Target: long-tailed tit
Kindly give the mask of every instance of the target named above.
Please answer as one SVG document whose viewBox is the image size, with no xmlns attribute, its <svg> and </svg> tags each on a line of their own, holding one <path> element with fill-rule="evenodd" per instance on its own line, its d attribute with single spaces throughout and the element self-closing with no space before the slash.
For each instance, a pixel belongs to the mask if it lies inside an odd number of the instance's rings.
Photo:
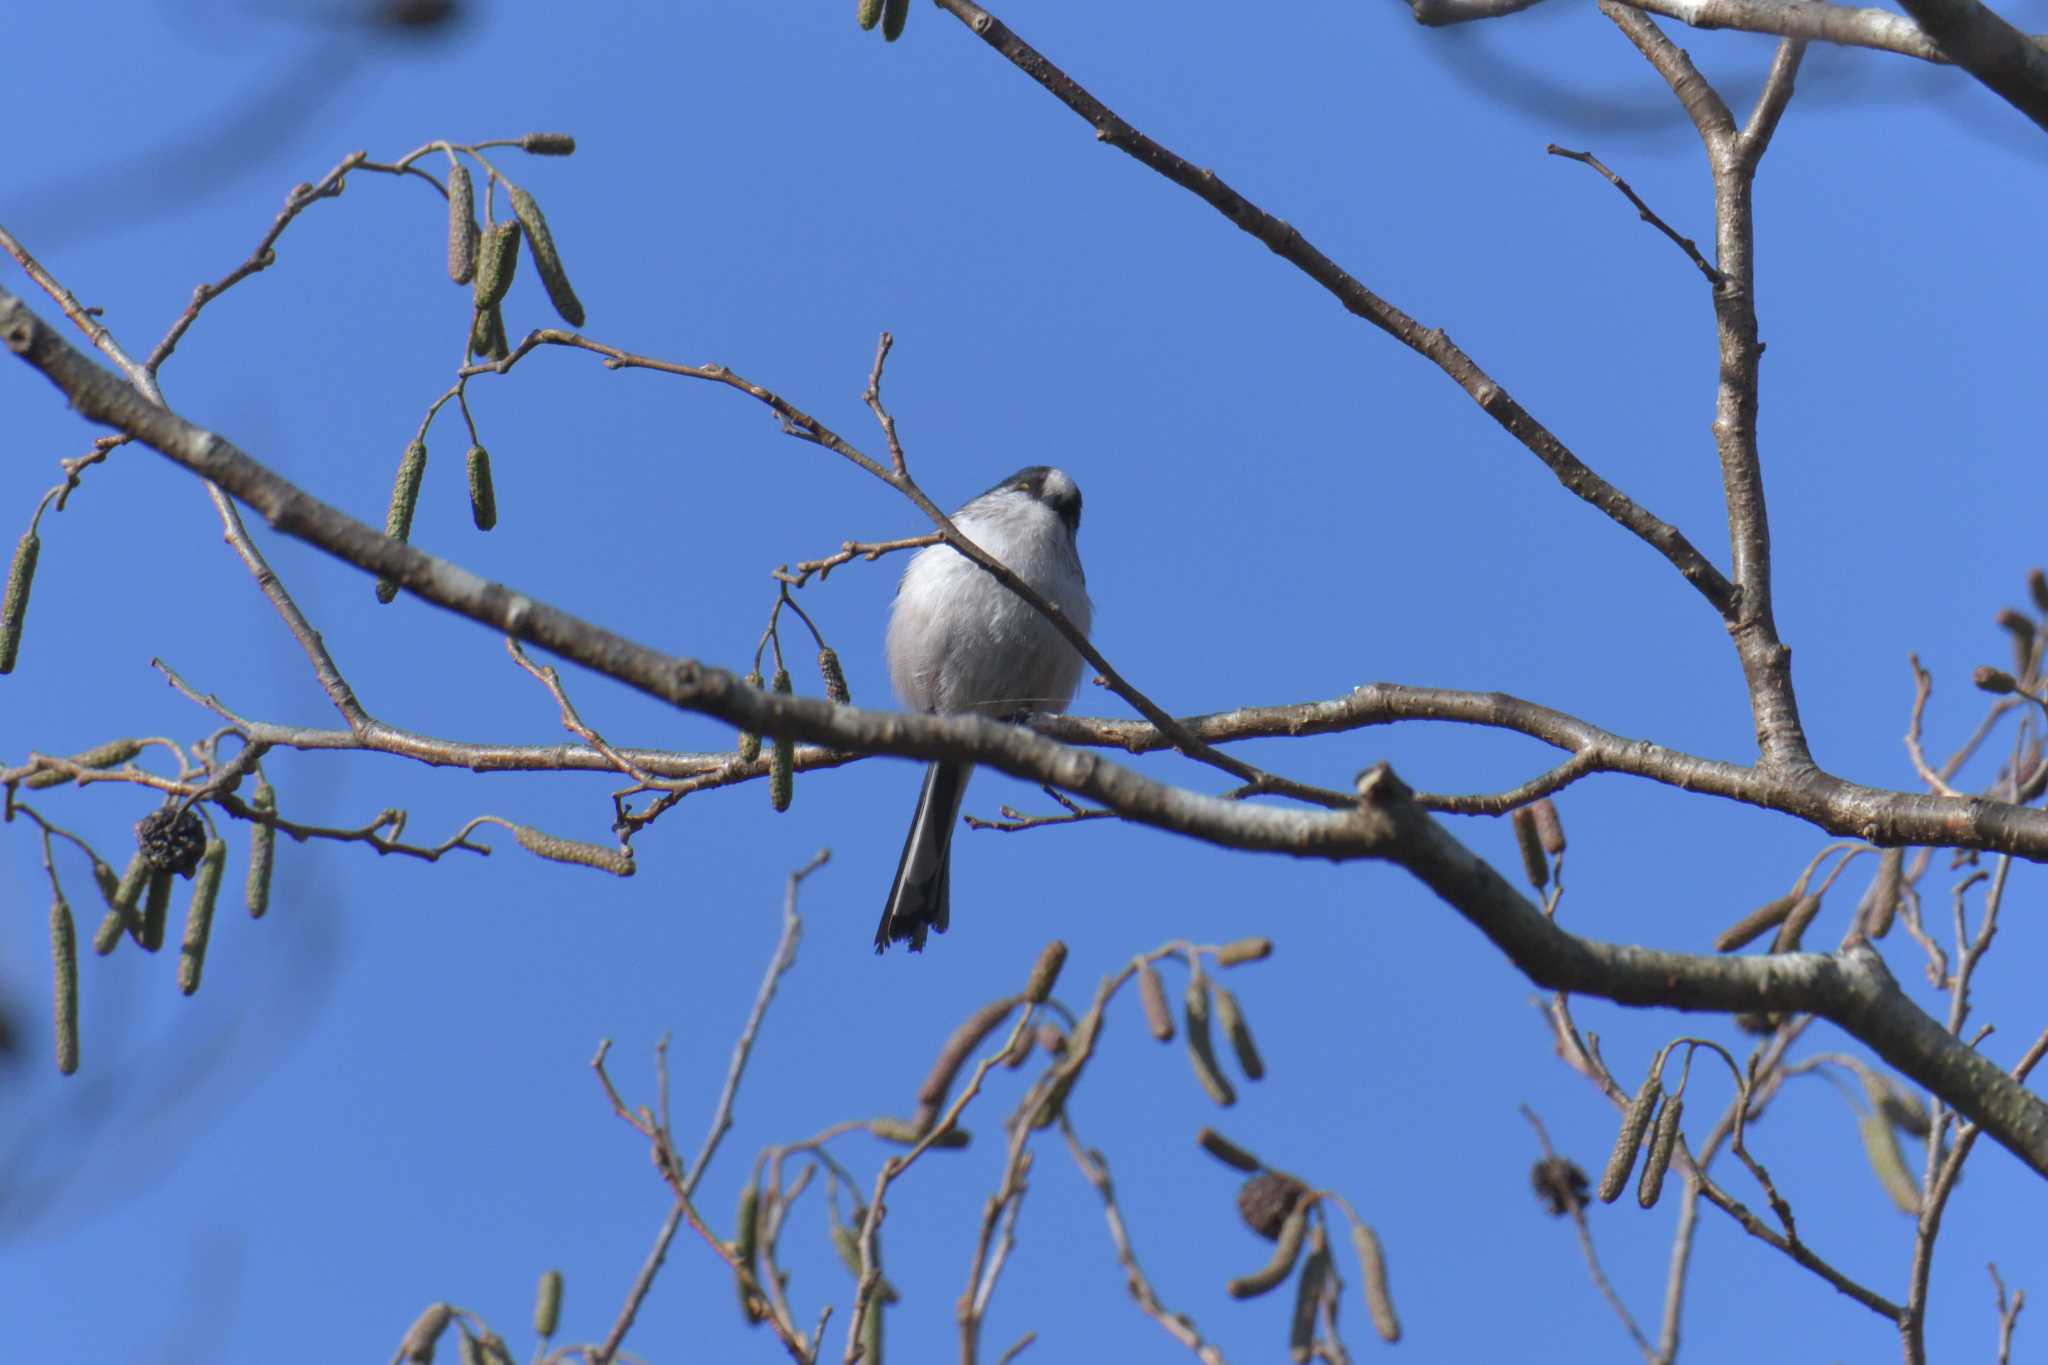
<svg viewBox="0 0 2048 1365">
<path fill-rule="evenodd" d="M 1052 623 L 974 563 L 947 545 L 923 548 L 910 562 L 899 585 L 887 631 L 886 654 L 894 690 L 905 705 L 923 712 L 976 712 L 1002 718 L 1065 710 L 1079 680 L 1083 659 Z M 1075 542 L 1082 510 L 1082 495 L 1070 476 L 1052 467 L 1034 466 L 1021 470 L 962 507 L 951 519 L 961 533 L 1015 573 L 1085 633 L 1092 613 Z M 973 764 L 941 760 L 930 765 L 875 940 L 877 953 L 906 938 L 912 952 L 921 951 L 929 931 L 949 928 L 949 848 Z"/>
</svg>

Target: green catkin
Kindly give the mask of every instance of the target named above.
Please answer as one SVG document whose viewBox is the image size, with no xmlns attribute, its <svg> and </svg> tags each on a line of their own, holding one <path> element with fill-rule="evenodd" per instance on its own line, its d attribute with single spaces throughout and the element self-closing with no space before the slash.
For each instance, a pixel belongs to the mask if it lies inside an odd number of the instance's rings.
<svg viewBox="0 0 2048 1365">
<path fill-rule="evenodd" d="M 4 594 L 0 594 L 0 674 L 12 673 L 17 661 L 24 620 L 40 549 L 40 537 L 32 528 L 19 539 L 5 582 Z"/>
<path fill-rule="evenodd" d="M 533 132 L 523 136 L 520 143 L 521 149 L 533 155 L 552 156 L 568 156 L 576 152 L 577 144 L 573 135 L 560 132 Z"/>
<path fill-rule="evenodd" d="M 525 189 L 507 184 L 507 192 L 515 217 L 525 230 L 530 252 L 553 306 L 559 315 L 573 327 L 582 327 L 585 321 L 585 311 L 568 280 L 550 230 L 535 199 Z"/>
<path fill-rule="evenodd" d="M 1634 1167 L 1636 1155 L 1657 1103 L 1662 1095 L 1660 1058 L 1652 1063 L 1652 1069 L 1631 1101 L 1597 1189 L 1598 1198 L 1605 1203 L 1612 1203 L 1618 1198 Z"/>
<path fill-rule="evenodd" d="M 1658 1114 L 1651 1138 L 1649 1150 L 1638 1186 L 1637 1196 L 1640 1207 L 1646 1209 L 1654 1207 L 1660 1196 L 1664 1180 L 1672 1161 L 1683 1108 L 1682 1098 L 1675 1093 L 1666 1098 Z"/>
<path fill-rule="evenodd" d="M 835 650 L 829 647 L 821 647 L 819 654 L 819 665 L 826 696 L 832 702 L 843 705 L 850 702 L 850 693 L 840 660 Z"/>
<path fill-rule="evenodd" d="M 614 848 L 565 839 L 525 826 L 515 825 L 511 828 L 519 845 L 531 853 L 548 860 L 594 868 L 621 877 L 632 877 L 636 869 L 635 861 L 629 852 Z"/>
<path fill-rule="evenodd" d="M 469 284 L 474 279 L 481 233 L 475 219 L 473 182 L 467 167 L 458 162 L 450 171 L 448 203 L 448 273 L 455 284 Z"/>
<path fill-rule="evenodd" d="M 557 1269 L 550 1269 L 541 1276 L 537 1289 L 533 1318 L 533 1325 L 536 1335 L 544 1339 L 552 1337 L 557 1330 L 563 1293 L 563 1274 Z"/>
<path fill-rule="evenodd" d="M 473 287 L 473 304 L 478 312 L 489 312 L 498 308 L 505 298 L 516 273 L 520 227 L 516 220 L 494 223 L 483 235 Z"/>
<path fill-rule="evenodd" d="M 902 35 L 907 18 L 909 0 L 883 0 L 881 27 L 885 41 L 894 42 Z"/>
<path fill-rule="evenodd" d="M 60 1073 L 68 1076 L 76 1072 L 79 1065 L 77 960 L 76 929 L 71 910 L 60 893 L 53 897 L 50 920 L 54 975 L 53 980 L 53 1006 L 56 1061 Z"/>
<path fill-rule="evenodd" d="M 1303 1200 L 1291 1212 L 1282 1227 L 1272 1257 L 1264 1267 L 1251 1274 L 1231 1280 L 1225 1288 L 1233 1298 L 1243 1299 L 1261 1296 L 1279 1285 L 1292 1270 L 1299 1257 L 1304 1238 L 1311 1201 Z"/>
<path fill-rule="evenodd" d="M 386 537 L 400 541 L 408 541 L 427 461 L 427 448 L 423 442 L 413 441 L 406 449 L 396 476 L 387 515 Z M 392 580 L 379 578 L 375 589 L 377 600 L 385 605 L 391 603 L 398 594 L 398 584 Z"/>
<path fill-rule="evenodd" d="M 167 871 L 152 869 L 146 893 L 138 940 L 141 947 L 153 953 L 161 949 L 164 938 L 173 874 Z"/>
<path fill-rule="evenodd" d="M 773 737 L 770 765 L 770 787 L 771 807 L 779 813 L 789 810 L 793 796 L 793 777 L 794 741 L 781 734 Z M 789 694 L 794 690 L 787 668 L 777 667 L 771 689 L 778 694 Z"/>
<path fill-rule="evenodd" d="M 865 31 L 874 29 L 879 21 L 882 13 L 882 0 L 858 0 L 857 21 L 860 28 Z"/>
<path fill-rule="evenodd" d="M 491 531 L 498 521 L 490 462 L 487 450 L 479 445 L 471 445 L 466 458 L 469 495 L 474 525 L 481 531 Z"/>
<path fill-rule="evenodd" d="M 226 847 L 223 841 L 214 838 L 207 843 L 195 875 L 181 947 L 178 978 L 181 994 L 192 996 L 200 985 L 213 917 L 224 870 Z"/>
<path fill-rule="evenodd" d="M 1902 1212 L 1917 1216 L 1921 1207 L 1921 1192 L 1919 1184 L 1907 1166 L 1892 1125 L 1883 1114 L 1867 1113 L 1859 1118 L 1859 1130 L 1868 1161 L 1888 1196 Z"/>
<path fill-rule="evenodd" d="M 761 739 L 758 733 L 743 730 L 738 733 L 737 749 L 739 758 L 742 762 L 750 765 L 760 759 Z M 758 689 L 762 686 L 763 678 L 757 667 L 745 675 L 744 681 L 747 686 Z"/>
<path fill-rule="evenodd" d="M 138 739 L 120 739 L 103 744 L 70 757 L 69 762 L 82 769 L 101 770 L 127 761 L 140 752 L 144 742 Z M 40 790 L 66 784 L 73 780 L 73 774 L 67 770 L 45 769 L 31 775 L 22 782 L 25 789 Z"/>
<path fill-rule="evenodd" d="M 268 910 L 273 867 L 276 836 L 274 826 L 259 822 L 252 825 L 245 896 L 248 913 L 252 919 L 261 919 Z M 259 776 L 257 788 L 251 804 L 254 810 L 263 814 L 274 814 L 276 807 L 275 790 Z"/>
</svg>

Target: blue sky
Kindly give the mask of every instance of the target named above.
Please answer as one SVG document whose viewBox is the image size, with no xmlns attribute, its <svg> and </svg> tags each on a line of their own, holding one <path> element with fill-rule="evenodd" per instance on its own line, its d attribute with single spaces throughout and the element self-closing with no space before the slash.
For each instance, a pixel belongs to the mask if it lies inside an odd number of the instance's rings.
<svg viewBox="0 0 2048 1365">
<path fill-rule="evenodd" d="M 1286 1333 L 1286 1295 L 1240 1306 L 1220 1291 L 1265 1255 L 1232 1210 L 1236 1179 L 1192 1148 L 1204 1122 L 1349 1199 L 1381 1230 L 1414 1358 L 1630 1359 L 1574 1248 L 1527 1194 L 1530 1103 L 1566 1152 L 1597 1171 L 1614 1115 L 1552 1056 L 1529 986 L 1451 912 L 1395 870 L 1246 857 L 1110 824 L 957 840 L 953 930 L 920 959 L 867 949 L 918 784 L 912 764 L 882 759 L 805 777 L 779 818 L 758 786 L 694 796 L 638 840 L 640 875 L 625 883 L 499 851 L 427 866 L 354 847 L 282 847 L 271 916 L 223 915 L 199 996 L 133 948 L 83 964 L 84 1070 L 66 1081 L 49 1066 L 43 870 L 23 822 L 0 839 L 11 918 L 0 973 L 20 1047 L 6 1071 L 0 1271 L 23 1359 L 381 1359 L 431 1299 L 479 1310 L 525 1354 L 533 1280 L 550 1265 L 567 1274 L 566 1338 L 603 1336 L 668 1204 L 639 1141 L 610 1114 L 585 1064 L 603 1037 L 628 1096 L 651 1099 L 650 1049 L 668 1033 L 678 1129 L 693 1150 L 778 928 L 784 876 L 824 846 L 834 857 L 805 887 L 802 955 L 770 1017 L 702 1206 L 723 1223 L 754 1152 L 845 1118 L 905 1111 L 940 1039 L 1059 937 L 1071 946 L 1065 998 L 1163 940 L 1272 936 L 1274 958 L 1232 973 L 1271 1070 L 1220 1117 L 1125 1001 L 1071 1112 L 1111 1164 L 1136 1247 L 1160 1294 L 1236 1359 L 1273 1359 Z M 879 331 L 897 336 L 886 389 L 917 476 L 948 507 L 1026 463 L 1061 465 L 1087 492 L 1081 543 L 1106 656 L 1175 713 L 1333 697 L 1366 680 L 1516 692 L 1625 733 L 1736 760 L 1751 747 L 1739 672 L 1718 620 L 1658 558 L 1566 493 L 1451 385 L 1191 197 L 1113 151 L 947 16 L 921 5 L 894 47 L 854 27 L 851 6 L 478 7 L 447 36 L 402 42 L 294 6 L 34 5 L 13 21 L 15 108 L 35 112 L 0 178 L 0 220 L 141 354 L 191 294 L 243 259 L 285 196 L 350 152 L 571 130 L 575 158 L 499 162 L 541 198 L 598 340 L 675 361 L 725 363 L 880 452 L 860 395 Z M 1698 273 L 1603 182 L 1543 147 L 1591 148 L 1687 236 L 1711 240 L 1711 197 L 1697 141 L 1654 75 L 1591 7 L 1553 7 L 1466 32 L 1421 31 L 1400 7 L 1061 4 L 999 14 L 1126 118 L 1290 222 L 1375 290 L 1453 338 L 1586 461 L 1726 564 L 1712 419 L 1713 317 Z M 1962 77 L 1881 54 L 1816 49 L 1757 184 L 1764 449 L 1779 608 L 1817 757 L 1846 778 L 1905 785 L 1911 650 L 1937 675 L 1929 745 L 1946 751 L 1982 712 L 1967 673 L 2009 652 L 1992 619 L 2040 560 L 2038 375 L 2048 296 L 2025 253 L 2048 208 L 2040 132 Z M 729 391 L 558 352 L 469 391 L 498 475 L 499 529 L 470 526 L 456 424 L 438 424 L 414 540 L 441 555 L 675 653 L 743 669 L 772 604 L 775 566 L 922 528 L 914 508 Z M 171 402 L 325 499 L 377 522 L 398 457 L 460 349 L 468 296 L 444 279 L 442 202 L 425 185 L 362 175 L 291 228 L 274 267 L 210 307 L 163 373 Z M 247 716 L 330 727 L 335 716 L 183 471 L 129 448 L 49 517 L 21 666 L 0 684 L 0 756 L 214 728 L 148 666 L 154 655 Z M 1610 777 L 1565 793 L 1569 928 L 1688 951 L 1787 884 L 1825 839 L 1791 821 Z M 380 609 L 361 575 L 258 527 L 256 535 L 373 715 L 450 739 L 554 743 L 557 710 L 490 635 L 410 600 Z M 1185 1359 L 1126 1299 L 1095 1200 L 1057 1143 L 1045 1145 L 985 1339 L 990 1354 L 1035 1329 L 1030 1359 Z M 434 840 L 482 812 L 603 840 L 612 781 L 435 772 L 393 757 L 276 754 L 267 767 L 294 819 L 356 825 L 395 805 Z M 1685 1317 L 1686 1358 L 1874 1359 L 1897 1349 L 1891 1329 L 1706 1212 Z M 967 1118 L 974 1146 L 929 1157 L 896 1188 L 886 1230 L 894 1359 L 945 1359 L 974 1220 L 995 1179 L 1009 1076 Z M 1863 1165 L 1848 1105 L 1808 1077 L 1751 1138 L 1819 1250 L 1884 1293 L 1902 1295 L 1911 1235 Z M 1986 1260 L 2022 1289 L 2043 1284 L 2042 1186 L 1987 1143 L 1952 1204 L 1934 1276 L 1933 1354 L 1983 1353 L 1995 1330 Z M 1378 758 L 1434 792 L 1508 788 L 1550 762 L 1519 738 L 1418 724 L 1244 751 L 1288 775 L 1337 786 Z M 647 1360 L 782 1358 L 740 1323 L 727 1275 L 686 1233 L 628 1343 Z M 5 539 L 91 436 L 36 375 L 0 367 Z M 2036 1032 L 2037 880 L 2022 868 L 1974 1002 L 2002 1062 Z M 879 639 L 898 564 L 850 565 L 802 597 L 845 660 L 856 703 L 887 703 Z M 615 743 L 719 750 L 731 732 L 571 673 L 582 715 Z M 1594 1220 L 1618 1292 L 1654 1323 L 1674 1215 L 1620 1204 Z M 1620 1075 L 1687 1031 L 1741 1046 L 1731 1024 L 1581 1004 Z M 38 810 L 116 850 L 149 798 L 99 785 L 38 796 Z M 812 1201 L 788 1243 L 800 1318 L 849 1295 Z M 1754 94 L 1770 42 L 1731 33 L 1681 36 L 1734 104 Z M 1038 792 L 984 773 L 967 808 L 1048 808 Z M 529 265 L 507 305 L 512 333 L 553 322 Z M 1516 862 L 1505 821 L 1453 825 L 1506 871 Z M 1892 969 L 1932 1009 L 1919 958 L 1895 935 Z M 1146 770 L 1213 791 L 1208 771 L 1158 758 Z M 849 1138 L 841 1157 L 870 1175 L 885 1149 Z M 1377 1351 L 1355 1297 L 1346 1318 L 1354 1352 Z M 1832 942 L 1866 874 L 1821 919 Z M 1710 1071 L 1691 1111 L 1726 1102 Z M 1091 688 L 1077 710 L 1123 714 Z"/>
</svg>

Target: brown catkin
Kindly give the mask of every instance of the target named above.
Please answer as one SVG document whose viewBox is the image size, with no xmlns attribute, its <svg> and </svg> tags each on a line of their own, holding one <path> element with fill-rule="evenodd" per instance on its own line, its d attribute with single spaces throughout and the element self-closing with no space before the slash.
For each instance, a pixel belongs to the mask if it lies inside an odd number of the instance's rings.
<svg viewBox="0 0 2048 1365">
<path fill-rule="evenodd" d="M 1214 1052 L 1210 1021 L 1211 1014 L 1210 983 L 1199 975 L 1190 979 L 1185 998 L 1185 1024 L 1189 1057 L 1197 1078 L 1211 1099 L 1220 1106 L 1228 1107 L 1236 1102 L 1234 1090 L 1222 1072 Z"/>
<path fill-rule="evenodd" d="M 497 523 L 497 511 L 489 456 L 487 450 L 479 445 L 472 445 L 467 452 L 466 463 L 468 488 L 474 526 L 483 531 L 491 531 Z"/>
<path fill-rule="evenodd" d="M 406 541 L 409 537 L 427 461 L 427 448 L 423 442 L 413 441 L 406 449 L 396 476 L 387 515 L 386 535 L 393 540 Z M 387 605 L 394 600 L 398 592 L 398 584 L 393 580 L 379 578 L 375 589 L 377 600 Z"/>
<path fill-rule="evenodd" d="M 1549 881 L 1549 866 L 1535 824 L 1534 817 L 1529 808 L 1525 806 L 1516 808 L 1511 814 L 1511 823 L 1523 863 L 1525 877 L 1533 888 L 1541 892 Z"/>
<path fill-rule="evenodd" d="M 550 230 L 534 197 L 526 190 L 508 183 L 507 192 L 515 217 L 525 230 L 530 252 L 553 306 L 559 315 L 573 327 L 582 327 L 585 321 L 585 310 L 570 285 Z"/>
<path fill-rule="evenodd" d="M 1297 1365 L 1305 1365 L 1312 1358 L 1317 1309 L 1324 1290 L 1330 1268 L 1330 1257 L 1323 1228 L 1319 1223 L 1311 1232 L 1308 1253 L 1297 1281 L 1296 1297 L 1291 1317 L 1289 1339 L 1290 1359 Z"/>
<path fill-rule="evenodd" d="M 1042 950 L 1027 981 L 1024 995 L 1027 1002 L 1034 1005 L 1043 1004 L 1056 982 L 1068 956 L 1068 949 L 1063 941 L 1053 940 Z"/>
<path fill-rule="evenodd" d="M 837 704 L 846 704 L 850 702 L 850 693 L 840 660 L 835 650 L 829 647 L 821 647 L 818 660 L 826 698 Z"/>
<path fill-rule="evenodd" d="M 1725 929 L 1714 940 L 1715 950 L 1721 952 L 1732 952 L 1744 947 L 1765 932 L 1781 925 L 1792 910 L 1799 898 L 1788 894 L 1768 902 Z"/>
<path fill-rule="evenodd" d="M 561 132 L 532 132 L 522 136 L 520 143 L 521 149 L 533 155 L 552 156 L 568 156 L 576 152 L 577 144 L 573 135 Z"/>
<path fill-rule="evenodd" d="M 1675 1093 L 1665 1098 L 1658 1114 L 1652 1133 L 1648 1152 L 1638 1185 L 1637 1195 L 1639 1206 L 1647 1210 L 1657 1203 L 1674 1154 L 1683 1108 L 1682 1098 Z"/>
<path fill-rule="evenodd" d="M 470 283 L 474 279 L 481 234 L 475 219 L 474 187 L 469 169 L 458 161 L 450 171 L 448 190 L 448 272 L 452 281 L 458 284 Z"/>
<path fill-rule="evenodd" d="M 772 809 L 779 813 L 788 811 L 793 797 L 794 741 L 780 734 L 773 737 L 770 761 L 769 785 Z M 789 694 L 794 690 L 787 668 L 777 667 L 772 683 L 772 691 L 781 694 Z"/>
<path fill-rule="evenodd" d="M 1972 677 L 1973 684 L 1979 689 L 1994 695 L 2005 695 L 2014 692 L 2017 687 L 2017 682 L 2012 674 L 2004 670 L 1989 666 L 1978 666 L 1973 670 Z"/>
<path fill-rule="evenodd" d="M 187 996 L 193 995 L 200 985 L 211 928 L 225 863 L 226 845 L 220 839 L 212 839 L 207 843 L 195 875 L 181 947 L 178 976 L 180 992 Z"/>
<path fill-rule="evenodd" d="M 2037 608 L 2048 613 L 2048 573 L 2044 573 L 2042 568 L 2037 567 L 2030 570 L 2027 577 L 2027 582 L 2030 595 Z"/>
<path fill-rule="evenodd" d="M 1401 1330 L 1391 1298 L 1386 1261 L 1379 1239 L 1371 1226 L 1356 1221 L 1351 1228 L 1354 1247 L 1359 1259 L 1362 1286 L 1368 1309 L 1377 1333 L 1385 1342 L 1394 1343 L 1400 1340 Z"/>
<path fill-rule="evenodd" d="M 1612 1203 L 1618 1198 L 1634 1167 L 1636 1154 L 1655 1107 L 1662 1094 L 1660 1055 L 1652 1064 L 1652 1069 L 1630 1102 L 1597 1190 L 1597 1196 L 1604 1203 Z"/>
<path fill-rule="evenodd" d="M 1197 1143 L 1213 1157 L 1224 1164 L 1245 1173 L 1257 1173 L 1263 1165 L 1251 1154 L 1214 1130 L 1204 1126 L 1197 1134 Z"/>
<path fill-rule="evenodd" d="M 1775 953 L 1798 952 L 1801 947 L 1804 933 L 1821 908 L 1821 896 L 1809 893 L 1799 897 L 1789 911 L 1774 940 L 1771 951 Z"/>
<path fill-rule="evenodd" d="M 1262 1079 L 1265 1073 L 1263 1063 L 1235 994 L 1218 985 L 1215 989 L 1215 998 L 1217 1019 L 1229 1040 L 1241 1068 L 1247 1079 L 1255 1081 Z"/>
<path fill-rule="evenodd" d="M 274 858 L 276 833 L 274 827 L 259 821 L 252 825 L 248 868 L 245 886 L 245 899 L 249 915 L 254 919 L 261 919 L 268 910 Z M 276 808 L 275 792 L 269 783 L 260 778 L 251 804 L 253 809 L 261 814 L 273 814 Z"/>
<path fill-rule="evenodd" d="M 1292 1270 L 1301 1252 L 1311 1201 L 1302 1199 L 1295 1207 L 1282 1226 L 1272 1257 L 1266 1265 L 1251 1274 L 1231 1280 L 1225 1288 L 1232 1297 L 1242 1299 L 1256 1297 L 1269 1292 L 1284 1280 Z"/>
<path fill-rule="evenodd" d="M 624 850 L 565 839 L 522 825 L 514 825 L 511 830 L 521 847 L 542 858 L 563 863 L 590 867 L 621 877 L 632 877 L 636 869 L 632 854 Z"/>
<path fill-rule="evenodd" d="M 1566 850 L 1566 839 L 1556 807 L 1549 797 L 1544 797 L 1533 803 L 1530 807 L 1540 845 L 1545 853 L 1553 857 L 1562 855 Z"/>
<path fill-rule="evenodd" d="M 909 0 L 883 0 L 881 27 L 885 41 L 894 42 L 902 35 L 907 18 Z"/>
<path fill-rule="evenodd" d="M 19 539 L 5 582 L 4 593 L 0 593 L 0 674 L 12 673 L 17 660 L 25 616 L 40 548 L 40 537 L 32 528 Z"/>
<path fill-rule="evenodd" d="M 1903 892 L 1903 873 L 1904 849 L 1888 848 L 1881 852 L 1876 875 L 1859 908 L 1864 931 L 1869 938 L 1876 941 L 1886 936 L 1892 927 Z"/>
<path fill-rule="evenodd" d="M 454 1310 L 448 1303 L 434 1303 L 422 1312 L 409 1329 L 400 1347 L 400 1358 L 415 1365 L 431 1365 L 437 1343 L 452 1319 Z"/>
<path fill-rule="evenodd" d="M 553 1336 L 558 1328 L 563 1291 L 563 1274 L 557 1269 L 549 1269 L 541 1276 L 537 1288 L 533 1317 L 533 1327 L 536 1335 L 544 1339 Z"/>
<path fill-rule="evenodd" d="M 1225 968 L 1265 959 L 1271 955 L 1273 948 L 1272 940 L 1264 937 L 1251 937 L 1230 942 L 1218 949 L 1215 959 L 1217 965 Z"/>
<path fill-rule="evenodd" d="M 53 964 L 53 1009 L 56 1062 L 60 1073 L 68 1076 L 76 1072 L 79 1065 L 77 959 L 76 929 L 71 910 L 60 893 L 53 897 L 50 919 Z"/>
<path fill-rule="evenodd" d="M 1157 1041 L 1170 1042 L 1175 1034 L 1175 1027 L 1162 976 L 1149 961 L 1140 964 L 1138 971 L 1140 1000 L 1150 1033 Z"/>
</svg>

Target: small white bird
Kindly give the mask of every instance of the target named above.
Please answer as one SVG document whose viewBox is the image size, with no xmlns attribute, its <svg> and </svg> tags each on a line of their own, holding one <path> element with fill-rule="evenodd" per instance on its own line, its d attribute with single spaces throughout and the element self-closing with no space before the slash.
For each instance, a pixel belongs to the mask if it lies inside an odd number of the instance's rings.
<svg viewBox="0 0 2048 1365">
<path fill-rule="evenodd" d="M 958 551 L 942 544 L 924 548 L 908 563 L 897 592 L 887 632 L 886 654 L 894 690 L 905 705 L 922 712 L 976 712 L 1004 719 L 1067 708 L 1079 679 L 1083 658 L 1048 620 Z M 1083 497 L 1072 479 L 1057 468 L 1034 466 L 1020 470 L 953 514 L 955 527 L 1087 632 L 1092 610 L 1076 546 Z M 950 843 L 973 764 L 943 761 L 931 763 L 875 940 L 877 953 L 906 938 L 912 952 L 922 951 L 928 931 L 948 929 Z"/>
</svg>

